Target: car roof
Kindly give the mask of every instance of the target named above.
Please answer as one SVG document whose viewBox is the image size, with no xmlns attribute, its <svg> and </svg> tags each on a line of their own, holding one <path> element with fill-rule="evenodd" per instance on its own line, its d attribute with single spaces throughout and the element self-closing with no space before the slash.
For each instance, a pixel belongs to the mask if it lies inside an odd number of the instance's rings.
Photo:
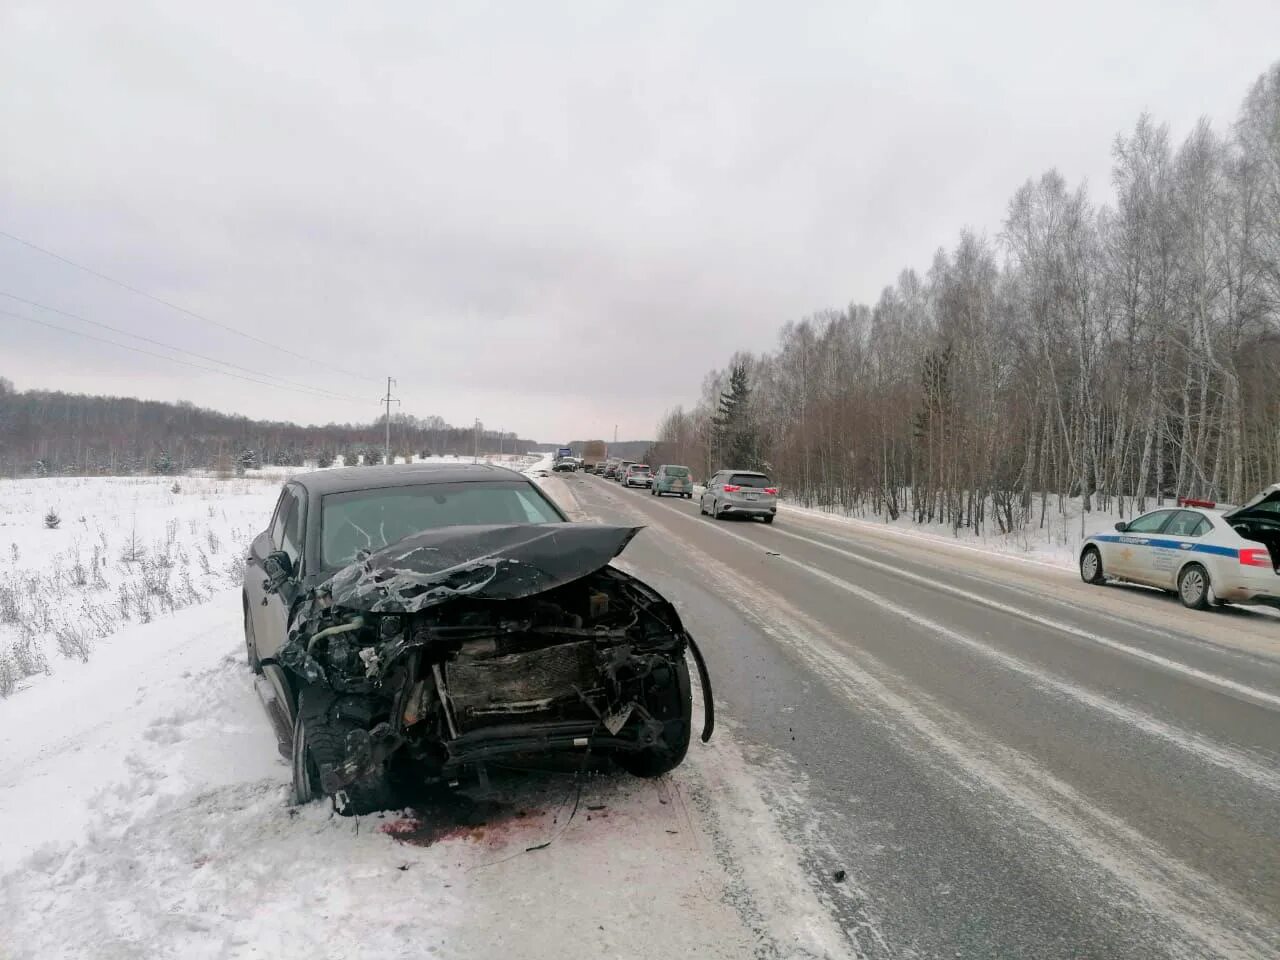
<svg viewBox="0 0 1280 960">
<path fill-rule="evenodd" d="M 728 473 L 754 476 L 767 477 L 768 475 L 760 471 L 744 469 L 737 469 L 727 468 L 717 472 L 724 473 Z"/>
<path fill-rule="evenodd" d="M 318 496 L 349 491 L 422 485 L 436 483 L 518 479 L 528 482 L 528 478 L 513 470 L 488 464 L 444 463 L 415 463 L 416 464 L 358 466 L 318 470 L 291 477 L 289 482 L 297 483 L 313 496 Z"/>
</svg>

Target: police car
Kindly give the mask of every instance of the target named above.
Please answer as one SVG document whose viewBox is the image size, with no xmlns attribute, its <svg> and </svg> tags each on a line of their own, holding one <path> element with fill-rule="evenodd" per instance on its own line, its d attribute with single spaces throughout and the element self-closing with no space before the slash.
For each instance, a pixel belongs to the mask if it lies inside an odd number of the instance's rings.
<svg viewBox="0 0 1280 960">
<path fill-rule="evenodd" d="M 1273 484 L 1241 508 L 1201 500 L 1179 499 L 1177 508 L 1163 508 L 1115 525 L 1116 532 L 1091 535 L 1083 544 L 1078 558 L 1082 580 L 1096 585 L 1115 579 L 1175 590 L 1186 607 L 1205 610 L 1211 603 L 1267 604 L 1280 607 L 1280 484 Z"/>
</svg>

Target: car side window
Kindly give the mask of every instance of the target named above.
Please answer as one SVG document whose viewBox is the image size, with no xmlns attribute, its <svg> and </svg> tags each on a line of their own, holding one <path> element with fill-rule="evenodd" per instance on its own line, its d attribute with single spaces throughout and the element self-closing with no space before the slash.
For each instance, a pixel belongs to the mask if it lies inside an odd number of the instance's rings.
<svg viewBox="0 0 1280 960">
<path fill-rule="evenodd" d="M 1214 529 L 1212 522 L 1206 517 L 1200 514 L 1199 520 L 1196 526 L 1190 536 L 1200 537 L 1210 532 Z"/>
<path fill-rule="evenodd" d="M 299 498 L 290 492 L 284 522 L 280 547 L 290 558 L 296 570 L 301 553 L 301 506 Z"/>
<path fill-rule="evenodd" d="M 1202 527 L 1202 523 L 1207 523 L 1202 515 L 1189 511 L 1179 511 L 1164 531 L 1167 535 L 1182 537 L 1198 537 L 1208 530 L 1208 526 Z"/>
<path fill-rule="evenodd" d="M 1169 510 L 1162 510 L 1147 514 L 1136 519 L 1129 524 L 1125 533 L 1157 533 L 1161 531 L 1166 523 L 1175 511 Z"/>
<path fill-rule="evenodd" d="M 270 539 L 273 549 L 281 549 L 283 531 L 288 507 L 293 498 L 289 489 L 285 487 L 280 495 L 272 521 L 270 532 Z"/>
</svg>

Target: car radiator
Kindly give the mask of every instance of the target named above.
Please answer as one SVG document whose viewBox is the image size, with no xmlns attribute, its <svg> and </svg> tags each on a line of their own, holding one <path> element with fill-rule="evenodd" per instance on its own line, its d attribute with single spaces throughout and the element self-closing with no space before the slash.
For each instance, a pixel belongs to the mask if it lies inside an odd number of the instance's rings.
<svg viewBox="0 0 1280 960">
<path fill-rule="evenodd" d="M 594 641 L 581 641 L 552 645 L 524 652 L 494 656 L 470 655 L 465 650 L 445 667 L 446 685 L 459 729 L 463 732 L 507 716 L 543 712 L 565 701 L 582 704 L 580 695 L 597 691 L 601 685 Z"/>
</svg>

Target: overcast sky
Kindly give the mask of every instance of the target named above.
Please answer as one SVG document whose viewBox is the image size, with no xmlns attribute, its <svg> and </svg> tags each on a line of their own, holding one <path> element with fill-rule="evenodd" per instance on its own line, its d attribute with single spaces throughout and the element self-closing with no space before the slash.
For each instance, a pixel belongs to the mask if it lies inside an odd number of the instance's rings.
<svg viewBox="0 0 1280 960">
<path fill-rule="evenodd" d="M 1280 2 L 1106 2 L 766 3 L 316 3 L 205 3 L 0 0 L 0 228 L 189 309 L 332 366 L 300 360 L 160 306 L 0 237 L 0 290 L 248 368 L 357 398 L 332 399 L 238 381 L 0 315 L 0 375 L 31 387 L 180 399 L 253 416 L 317 422 L 373 419 L 383 376 L 397 376 L 404 411 L 506 429 L 540 440 L 650 436 L 663 409 L 695 400 L 702 376 L 736 349 L 769 349 L 782 322 L 853 301 L 873 301 L 904 265 L 922 268 L 967 225 L 994 237 L 1014 188 L 1051 167 L 1109 197 L 1109 143 L 1148 109 L 1181 139 L 1201 114 L 1226 129 L 1249 85 L 1280 52 Z M 162 353 L 161 349 L 0 297 L 0 308 Z"/>
</svg>

